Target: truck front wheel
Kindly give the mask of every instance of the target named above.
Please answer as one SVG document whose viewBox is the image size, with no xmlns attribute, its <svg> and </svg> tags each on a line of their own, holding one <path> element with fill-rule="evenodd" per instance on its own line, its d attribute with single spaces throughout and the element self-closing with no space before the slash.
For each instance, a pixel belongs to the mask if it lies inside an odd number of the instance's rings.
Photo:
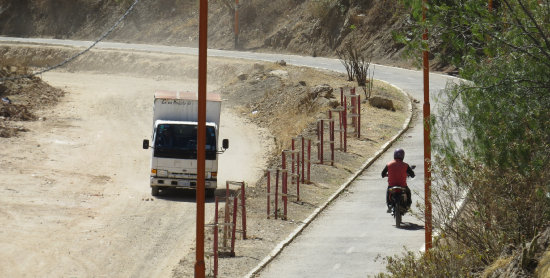
<svg viewBox="0 0 550 278">
<path fill-rule="evenodd" d="M 152 196 L 158 196 L 159 194 L 159 187 L 158 187 L 154 186 L 156 187 L 151 187 L 151 192 Z"/>
<path fill-rule="evenodd" d="M 217 189 L 208 188 L 207 190 L 206 188 L 206 197 L 209 198 L 213 198 L 215 194 L 215 190 Z"/>
</svg>

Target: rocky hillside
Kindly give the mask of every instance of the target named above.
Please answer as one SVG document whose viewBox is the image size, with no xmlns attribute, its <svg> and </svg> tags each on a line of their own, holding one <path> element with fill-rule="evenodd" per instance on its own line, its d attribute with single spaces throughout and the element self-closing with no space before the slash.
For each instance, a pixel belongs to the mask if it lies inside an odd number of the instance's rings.
<svg viewBox="0 0 550 278">
<path fill-rule="evenodd" d="M 239 8 L 240 49 L 283 52 L 318 56 L 335 56 L 335 51 L 349 41 L 355 42 L 358 48 L 373 56 L 373 61 L 382 62 L 399 63 L 401 46 L 392 40 L 392 31 L 399 30 L 407 18 L 405 10 L 396 1 L 310 0 L 255 0 L 253 1 L 241 1 Z M 94 40 L 111 27 L 135 0 L 46 0 L 24 1 L 0 0 L 0 35 L 30 37 L 48 37 L 64 39 L 77 39 Z M 186 46 L 196 46 L 198 35 L 198 0 L 140 0 L 126 20 L 106 39 L 114 41 L 163 44 Z M 221 49 L 234 49 L 233 21 L 233 13 L 226 4 L 233 5 L 233 0 L 209 1 L 209 47 Z"/>
</svg>

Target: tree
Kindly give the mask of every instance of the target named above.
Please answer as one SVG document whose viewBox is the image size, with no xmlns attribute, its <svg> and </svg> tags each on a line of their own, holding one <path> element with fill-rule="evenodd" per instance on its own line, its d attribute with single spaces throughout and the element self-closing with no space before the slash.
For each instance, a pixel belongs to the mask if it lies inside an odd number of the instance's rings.
<svg viewBox="0 0 550 278">
<path fill-rule="evenodd" d="M 439 58 L 458 67 L 462 77 L 470 81 L 452 85 L 439 96 L 439 101 L 446 105 L 433 119 L 433 143 L 434 153 L 438 153 L 434 160 L 433 178 L 436 185 L 433 192 L 434 218 L 434 227 L 440 229 L 447 239 L 443 242 L 461 256 L 474 256 L 480 258 L 466 267 L 467 273 L 491 264 L 509 244 L 518 245 L 531 240 L 541 231 L 550 226 L 550 170 L 550 74 L 550 0 L 500 0 L 498 5 L 490 13 L 486 1 L 469 0 L 461 1 L 431 0 L 425 25 L 420 20 L 419 1 L 404 0 L 417 22 L 409 27 L 406 31 L 429 29 L 432 38 L 431 49 L 439 53 Z M 421 35 L 400 35 L 400 38 L 416 51 L 420 51 L 427 47 L 420 42 Z M 433 264 L 444 273 L 446 264 Z M 457 205 L 458 201 L 464 201 L 463 205 Z"/>
</svg>

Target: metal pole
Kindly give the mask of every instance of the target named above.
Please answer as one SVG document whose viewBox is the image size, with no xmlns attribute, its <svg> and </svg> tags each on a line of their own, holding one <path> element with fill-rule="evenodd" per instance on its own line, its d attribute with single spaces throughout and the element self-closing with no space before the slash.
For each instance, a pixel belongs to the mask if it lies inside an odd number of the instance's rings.
<svg viewBox="0 0 550 278">
<path fill-rule="evenodd" d="M 199 17 L 199 31 L 198 86 L 198 117 L 197 140 L 197 175 L 196 198 L 197 214 L 196 221 L 196 259 L 194 273 L 196 278 L 205 278 L 204 247 L 204 235 L 205 213 L 205 173 L 206 117 L 207 74 L 207 38 L 208 16 L 208 0 L 200 0 Z"/>
<path fill-rule="evenodd" d="M 214 251 L 213 249 L 214 255 L 214 277 L 217 277 L 218 271 L 218 212 L 219 200 L 217 195 L 215 198 L 215 210 L 214 229 L 214 234 L 213 245 Z"/>
<path fill-rule="evenodd" d="M 297 201 L 300 201 L 300 174 L 299 167 L 298 168 L 298 174 L 296 178 L 297 186 Z M 300 155 L 298 152 L 297 157 L 297 162 L 299 166 L 300 161 Z M 302 171 L 302 175 L 303 177 L 303 173 Z"/>
<path fill-rule="evenodd" d="M 431 153 L 430 130 L 430 111 L 429 88 L 429 59 L 428 61 L 429 54 L 428 49 L 423 50 L 423 73 L 424 95 L 423 113 L 424 131 L 424 158 L 425 180 L 425 250 L 428 251 L 432 246 L 432 215 L 431 192 Z M 427 0 L 423 0 L 423 21 L 426 22 L 427 4 Z M 423 36 L 423 40 L 426 44 L 426 49 L 428 46 L 428 31 L 426 27 Z"/>
<path fill-rule="evenodd" d="M 245 198 L 246 200 L 245 191 L 245 184 L 246 183 L 242 182 L 241 187 L 241 202 L 242 220 L 243 239 L 244 240 L 246 240 L 247 236 L 246 235 L 246 203 Z"/>
<path fill-rule="evenodd" d="M 271 187 L 270 182 L 271 184 L 271 174 L 270 170 L 267 170 L 267 219 L 271 218 L 270 217 L 270 196 L 271 192 L 270 192 Z"/>
<path fill-rule="evenodd" d="M 235 244 L 236 232 L 237 218 L 238 200 L 238 196 L 234 196 L 233 199 L 233 214 L 232 221 L 231 240 L 231 250 L 230 255 L 231 257 L 235 257 Z"/>
<path fill-rule="evenodd" d="M 344 110 L 343 113 L 343 127 L 344 133 L 343 131 L 344 147 L 344 152 L 347 152 L 347 113 L 347 108 L 348 110 L 347 103 L 347 97 L 344 96 L 343 101 Z"/>
<path fill-rule="evenodd" d="M 361 97 L 362 96 L 358 95 L 357 100 L 357 111 L 358 109 L 357 115 L 358 113 L 357 122 L 357 138 L 360 138 L 361 132 L 361 101 Z"/>
<path fill-rule="evenodd" d="M 310 183 L 311 183 L 311 179 L 310 175 L 311 171 L 311 139 L 308 139 L 308 157 L 307 178 L 307 182 Z"/>
<path fill-rule="evenodd" d="M 304 151 L 305 143 L 305 138 L 303 137 L 301 137 L 302 144 L 301 145 L 302 165 L 301 163 L 302 169 L 302 183 L 304 183 L 304 176 L 305 164 L 305 149 Z"/>
<path fill-rule="evenodd" d="M 239 27 L 239 15 L 238 11 L 239 7 L 239 0 L 236 0 L 235 3 L 235 15 L 234 32 L 235 30 L 234 45 L 235 49 L 238 49 Z"/>
<path fill-rule="evenodd" d="M 278 168 L 276 171 L 276 176 L 275 193 L 275 202 L 274 213 L 275 219 L 277 219 L 278 207 L 278 192 L 279 178 L 279 174 L 280 170 Z"/>
</svg>

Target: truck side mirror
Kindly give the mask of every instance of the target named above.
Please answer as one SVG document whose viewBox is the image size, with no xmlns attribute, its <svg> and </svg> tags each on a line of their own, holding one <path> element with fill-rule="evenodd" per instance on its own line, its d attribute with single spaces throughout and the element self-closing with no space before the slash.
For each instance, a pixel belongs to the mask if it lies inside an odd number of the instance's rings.
<svg viewBox="0 0 550 278">
<path fill-rule="evenodd" d="M 144 141 L 143 139 L 143 149 L 148 149 L 149 147 L 149 140 L 145 139 Z"/>
<path fill-rule="evenodd" d="M 224 150 L 229 148 L 229 140 L 227 139 L 223 139 L 222 143 L 222 147 Z"/>
</svg>

